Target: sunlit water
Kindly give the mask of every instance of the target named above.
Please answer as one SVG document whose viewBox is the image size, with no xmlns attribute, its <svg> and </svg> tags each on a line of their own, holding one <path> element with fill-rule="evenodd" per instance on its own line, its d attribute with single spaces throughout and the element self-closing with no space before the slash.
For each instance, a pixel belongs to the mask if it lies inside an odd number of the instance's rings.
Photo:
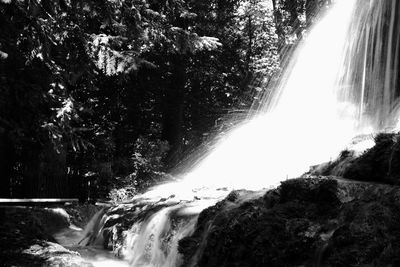
<svg viewBox="0 0 400 267">
<path fill-rule="evenodd" d="M 130 265 L 125 260 L 116 258 L 111 251 L 108 251 L 103 248 L 101 243 L 102 241 L 100 237 L 102 228 L 104 225 L 104 221 L 107 216 L 104 216 L 106 209 L 102 209 L 93 216 L 84 229 L 71 225 L 67 228 L 64 228 L 54 235 L 55 240 L 66 248 L 79 253 L 85 261 L 90 262 L 95 267 L 127 267 Z M 89 246 L 85 246 L 90 242 L 92 242 Z"/>
<path fill-rule="evenodd" d="M 274 88 L 268 88 L 271 97 L 266 98 L 258 116 L 234 129 L 221 140 L 214 150 L 196 166 L 185 173 L 175 182 L 158 186 L 137 197 L 135 203 L 146 203 L 146 207 L 166 205 L 143 220 L 138 220 L 127 233 L 123 253 L 130 266 L 180 266 L 181 258 L 177 250 L 179 239 L 190 234 L 194 228 L 198 214 L 205 208 L 224 198 L 230 190 L 243 188 L 257 190 L 277 185 L 282 180 L 298 176 L 307 171 L 309 167 L 335 158 L 339 152 L 349 146 L 353 149 L 358 146 L 350 142 L 352 138 L 361 134 L 370 134 L 390 128 L 397 129 L 399 105 L 397 99 L 398 74 L 400 42 L 400 24 L 398 18 L 400 4 L 395 0 L 338 0 L 326 15 L 309 32 L 293 54 L 289 63 Z M 370 141 L 359 145 L 359 149 L 365 149 L 374 144 Z"/>
</svg>

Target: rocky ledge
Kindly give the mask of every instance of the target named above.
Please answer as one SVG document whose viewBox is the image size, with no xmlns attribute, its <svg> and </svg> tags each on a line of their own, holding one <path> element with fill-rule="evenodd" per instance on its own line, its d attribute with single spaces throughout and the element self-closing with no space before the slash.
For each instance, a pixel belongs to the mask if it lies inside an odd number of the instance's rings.
<svg viewBox="0 0 400 267">
<path fill-rule="evenodd" d="M 1 219 L 0 220 L 0 266 L 10 266 L 17 267 L 22 266 L 75 267 L 79 266 L 86 267 L 94 266 L 82 258 L 78 252 L 69 250 L 58 244 L 56 242 L 52 235 L 61 229 L 69 227 L 71 221 L 77 225 L 84 225 L 88 219 L 96 212 L 97 208 L 90 205 L 81 205 L 73 207 L 54 207 L 50 208 L 32 207 L 4 207 L 0 208 Z M 71 217 L 67 214 L 75 214 Z"/>
<path fill-rule="evenodd" d="M 282 183 L 277 189 L 266 192 L 263 196 L 245 201 L 250 192 L 242 191 L 234 191 L 227 198 L 216 205 L 205 210 L 201 213 L 194 233 L 180 241 L 179 251 L 184 255 L 185 266 L 242 266 L 388 266 L 400 266 L 400 188 L 396 186 L 351 181 L 330 177 L 314 177 L 289 180 Z"/>
</svg>

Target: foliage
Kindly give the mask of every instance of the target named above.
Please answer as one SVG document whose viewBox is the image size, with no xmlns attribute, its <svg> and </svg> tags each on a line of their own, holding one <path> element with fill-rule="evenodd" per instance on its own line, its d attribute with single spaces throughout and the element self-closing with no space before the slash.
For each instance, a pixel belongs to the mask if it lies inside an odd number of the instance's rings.
<svg viewBox="0 0 400 267">
<path fill-rule="evenodd" d="M 272 11 L 269 6 L 265 1 L 256 1 L 252 0 L 242 2 L 237 12 L 237 24 L 241 35 L 245 37 L 242 41 L 244 55 L 244 60 L 248 74 L 252 76 L 252 82 L 248 85 L 256 92 L 260 92 L 265 89 L 267 81 L 279 70 L 278 39 L 276 32 Z"/>
<path fill-rule="evenodd" d="M 167 174 L 163 171 L 165 168 L 163 161 L 169 149 L 167 142 L 159 140 L 153 141 L 147 139 L 141 135 L 136 142 L 135 145 L 134 153 L 128 162 L 126 167 L 132 169 L 132 173 L 122 177 L 117 177 L 113 180 L 112 185 L 113 187 L 107 197 L 112 200 L 111 201 L 116 203 L 130 200 L 136 194 L 142 190 L 169 178 Z"/>
<path fill-rule="evenodd" d="M 125 202 L 131 200 L 134 196 L 136 192 L 133 190 L 135 189 L 125 188 L 114 189 L 116 188 L 110 190 L 108 197 L 112 203 L 116 204 L 118 203 Z"/>
<path fill-rule="evenodd" d="M 110 189 L 130 186 L 136 190 L 150 185 L 159 180 L 190 151 L 200 144 L 209 133 L 220 126 L 218 122 L 230 114 L 244 113 L 265 88 L 265 84 L 279 69 L 279 25 L 270 7 L 260 0 L 195 1 L 191 0 L 158 1 L 142 0 L 35 1 L 0 1 L 0 171 L 6 178 L 1 180 L 2 196 L 76 196 L 83 200 L 92 197 L 106 197 Z M 280 12 L 289 8 L 281 2 L 278 7 Z"/>
<path fill-rule="evenodd" d="M 323 12 L 331 6 L 333 0 L 272 0 L 274 15 L 277 31 L 279 38 L 279 48 L 284 51 L 289 49 L 299 41 L 307 30 L 318 18 Z"/>
</svg>

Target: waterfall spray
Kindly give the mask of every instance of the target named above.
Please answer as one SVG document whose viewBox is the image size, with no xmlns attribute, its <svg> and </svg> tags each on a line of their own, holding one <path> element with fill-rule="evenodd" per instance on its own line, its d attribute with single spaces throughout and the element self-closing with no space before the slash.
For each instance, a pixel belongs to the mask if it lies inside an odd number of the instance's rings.
<svg viewBox="0 0 400 267">
<path fill-rule="evenodd" d="M 269 88 L 271 97 L 265 99 L 259 115 L 238 127 L 224 137 L 212 152 L 195 167 L 183 174 L 178 181 L 156 187 L 137 197 L 135 201 L 148 201 L 150 206 L 164 205 L 157 212 L 133 225 L 128 234 L 126 254 L 132 266 L 172 266 L 179 265 L 179 256 L 177 252 L 177 243 L 180 238 L 190 233 L 194 226 L 198 213 L 227 195 L 230 189 L 260 189 L 276 185 L 284 179 L 298 176 L 305 172 L 310 166 L 327 161 L 337 156 L 355 135 L 380 131 L 390 128 L 396 129 L 399 109 L 398 95 L 400 35 L 399 13 L 400 5 L 397 0 L 338 0 L 317 24 L 308 33 L 291 57 L 290 61 L 274 88 Z M 172 215 L 178 213 L 183 216 L 178 225 Z M 167 200 L 176 203 L 166 205 Z M 181 214 L 191 215 L 186 217 Z"/>
</svg>

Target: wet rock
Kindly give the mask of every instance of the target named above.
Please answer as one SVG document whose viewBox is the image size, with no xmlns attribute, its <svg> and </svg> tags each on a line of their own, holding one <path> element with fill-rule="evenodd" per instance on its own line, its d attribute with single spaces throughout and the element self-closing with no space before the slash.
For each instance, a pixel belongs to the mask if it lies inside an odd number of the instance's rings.
<svg viewBox="0 0 400 267">
<path fill-rule="evenodd" d="M 59 227 L 64 227 L 69 224 L 69 218 L 61 211 L 57 209 L 39 208 L 2 208 L 2 211 L 5 216 L 0 222 L 0 266 L 55 266 L 66 267 L 79 266 L 90 267 L 92 265 L 84 261 L 78 253 L 66 249 L 60 245 L 56 244 L 54 238 L 50 235 Z"/>
<path fill-rule="evenodd" d="M 184 256 L 184 266 L 335 266 L 397 266 L 400 258 L 400 204 L 400 188 L 392 186 L 348 181 L 334 178 L 315 177 L 307 179 L 296 179 L 283 182 L 279 188 L 269 191 L 262 197 L 232 205 L 234 193 L 216 205 L 205 210 L 200 214 L 195 232 L 190 236 L 181 240 L 179 250 Z"/>
<path fill-rule="evenodd" d="M 58 244 L 50 242 L 40 242 L 40 244 L 35 244 L 26 249 L 22 251 L 22 256 L 32 260 L 32 262 L 25 266 L 35 266 L 34 262 L 40 263 L 40 266 L 53 267 L 74 267 L 78 266 L 83 267 L 93 267 L 93 265 L 87 262 L 81 258 L 79 253 L 71 251 L 65 248 Z"/>
<path fill-rule="evenodd" d="M 336 160 L 313 167 L 308 174 L 313 175 L 322 175 L 327 176 L 329 175 L 340 176 L 347 179 L 370 182 L 384 183 L 389 184 L 400 184 L 400 134 L 390 133 L 382 133 L 377 135 L 373 138 L 375 145 L 371 148 L 360 154 L 353 150 L 344 150 Z"/>
<path fill-rule="evenodd" d="M 375 146 L 359 157 L 355 159 L 349 167 L 343 172 L 343 177 L 351 179 L 366 181 L 373 181 L 394 184 L 398 184 L 400 181 L 400 134 L 380 134 L 375 137 Z"/>
</svg>

